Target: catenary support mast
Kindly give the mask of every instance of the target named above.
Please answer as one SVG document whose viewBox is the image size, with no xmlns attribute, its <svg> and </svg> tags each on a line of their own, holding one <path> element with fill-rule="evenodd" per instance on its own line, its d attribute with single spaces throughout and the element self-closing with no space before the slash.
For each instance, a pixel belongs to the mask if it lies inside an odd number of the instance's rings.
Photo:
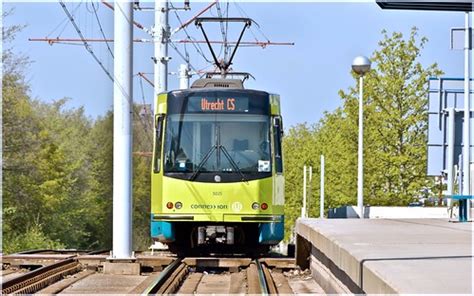
<svg viewBox="0 0 474 296">
<path fill-rule="evenodd" d="M 188 89 L 189 87 L 189 78 L 190 78 L 188 66 L 185 64 L 181 64 L 179 68 L 179 74 L 178 72 L 179 77 L 180 89 Z"/>
<path fill-rule="evenodd" d="M 115 1 L 114 22 L 114 34 L 115 38 L 114 49 L 114 128 L 113 151 L 113 244 L 112 257 L 115 259 L 128 259 L 132 257 L 132 130 L 131 126 L 133 101 L 132 100 L 133 89 L 132 82 L 132 75 L 133 65 L 132 61 L 133 53 L 133 2 L 127 1 Z"/>
<path fill-rule="evenodd" d="M 155 0 L 155 24 L 153 32 L 154 46 L 154 100 L 154 112 L 157 111 L 156 101 L 157 95 L 161 92 L 167 91 L 168 87 L 168 63 L 169 59 L 168 54 L 168 46 L 170 31 L 170 29 L 168 21 L 169 5 L 168 1 L 162 0 Z"/>
</svg>

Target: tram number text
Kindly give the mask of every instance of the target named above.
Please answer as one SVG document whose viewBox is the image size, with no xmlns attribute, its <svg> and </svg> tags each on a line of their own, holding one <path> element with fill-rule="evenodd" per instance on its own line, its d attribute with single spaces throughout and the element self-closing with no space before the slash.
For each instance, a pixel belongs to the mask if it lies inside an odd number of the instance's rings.
<svg viewBox="0 0 474 296">
<path fill-rule="evenodd" d="M 192 204 L 191 207 L 191 209 L 218 209 L 223 210 L 228 209 L 228 206 L 223 204 Z"/>
</svg>

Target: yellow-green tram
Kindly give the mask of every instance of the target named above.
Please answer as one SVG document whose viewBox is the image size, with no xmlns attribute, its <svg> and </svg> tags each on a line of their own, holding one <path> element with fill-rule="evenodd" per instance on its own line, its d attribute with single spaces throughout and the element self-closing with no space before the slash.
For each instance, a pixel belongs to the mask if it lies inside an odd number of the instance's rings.
<svg viewBox="0 0 474 296">
<path fill-rule="evenodd" d="M 255 247 L 275 245 L 284 238 L 284 186 L 282 148 L 281 144 L 283 131 L 279 96 L 261 91 L 244 89 L 241 80 L 221 79 L 202 79 L 195 82 L 190 89 L 167 92 L 158 96 L 155 124 L 151 201 L 151 235 L 153 239 L 167 244 L 174 250 L 187 249 L 219 244 L 250 249 Z"/>
</svg>

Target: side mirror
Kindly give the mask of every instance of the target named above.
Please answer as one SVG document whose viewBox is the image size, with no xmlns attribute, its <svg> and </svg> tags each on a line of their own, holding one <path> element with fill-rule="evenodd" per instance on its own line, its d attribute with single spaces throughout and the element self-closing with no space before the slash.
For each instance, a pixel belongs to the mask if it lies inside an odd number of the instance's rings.
<svg viewBox="0 0 474 296">
<path fill-rule="evenodd" d="M 155 128 L 158 128 L 159 125 L 162 124 L 164 118 L 164 114 L 156 114 L 155 117 Z"/>
<path fill-rule="evenodd" d="M 282 118 L 280 117 L 274 117 L 274 119 L 273 123 L 275 128 L 279 129 L 280 133 L 280 137 L 283 137 L 284 132 L 283 127 Z"/>
</svg>

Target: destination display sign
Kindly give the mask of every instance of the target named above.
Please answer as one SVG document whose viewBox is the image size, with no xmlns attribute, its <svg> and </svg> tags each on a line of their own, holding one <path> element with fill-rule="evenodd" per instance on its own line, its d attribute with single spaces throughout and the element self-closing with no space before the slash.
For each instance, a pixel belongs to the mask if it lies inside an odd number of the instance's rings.
<svg viewBox="0 0 474 296">
<path fill-rule="evenodd" d="M 190 112 L 238 112 L 240 113 L 245 112 L 249 112 L 249 101 L 248 97 L 240 97 L 234 96 L 230 97 L 218 97 L 196 96 L 192 96 L 188 98 L 187 111 Z"/>
<path fill-rule="evenodd" d="M 168 95 L 167 110 L 167 114 L 184 114 L 188 113 L 193 114 L 255 114 L 267 115 L 270 114 L 270 102 L 268 93 L 250 90 L 222 90 L 201 91 L 178 91 L 172 92 Z"/>
</svg>

